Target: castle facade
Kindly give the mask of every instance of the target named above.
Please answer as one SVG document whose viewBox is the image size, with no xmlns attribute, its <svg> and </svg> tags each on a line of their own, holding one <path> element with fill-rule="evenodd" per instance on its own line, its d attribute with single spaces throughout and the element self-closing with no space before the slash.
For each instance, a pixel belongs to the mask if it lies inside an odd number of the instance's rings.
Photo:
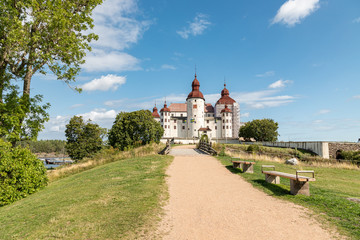
<svg viewBox="0 0 360 240">
<path fill-rule="evenodd" d="M 195 78 L 192 83 L 192 91 L 189 93 L 185 103 L 173 103 L 168 107 L 165 100 L 164 106 L 159 113 L 156 105 L 153 109 L 152 115 L 156 121 L 159 121 L 164 130 L 163 138 L 188 139 L 200 138 L 202 134 L 207 134 L 210 139 L 215 139 L 237 138 L 240 126 L 240 109 L 239 105 L 235 100 L 231 98 L 225 83 L 224 88 L 221 92 L 221 98 L 216 103 L 214 107 L 210 103 L 206 103 L 203 95 L 200 90 L 200 84 L 195 73 Z"/>
</svg>

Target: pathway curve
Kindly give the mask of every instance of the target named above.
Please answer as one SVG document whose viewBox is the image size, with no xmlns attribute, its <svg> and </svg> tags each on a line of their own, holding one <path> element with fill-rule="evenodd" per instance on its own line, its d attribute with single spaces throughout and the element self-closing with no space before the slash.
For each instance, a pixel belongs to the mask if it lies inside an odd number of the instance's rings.
<svg viewBox="0 0 360 240">
<path fill-rule="evenodd" d="M 157 233 L 163 234 L 165 239 L 173 240 L 178 239 L 253 239 L 278 239 L 332 239 L 332 234 L 321 228 L 319 224 L 306 214 L 307 210 L 292 203 L 283 201 L 272 197 L 254 188 L 239 176 L 230 172 L 213 157 L 196 152 L 193 146 L 184 145 L 172 149 L 170 154 L 175 156 L 174 161 L 167 170 L 169 191 L 170 196 L 168 204 L 165 208 L 166 215 L 163 219 Z"/>
</svg>

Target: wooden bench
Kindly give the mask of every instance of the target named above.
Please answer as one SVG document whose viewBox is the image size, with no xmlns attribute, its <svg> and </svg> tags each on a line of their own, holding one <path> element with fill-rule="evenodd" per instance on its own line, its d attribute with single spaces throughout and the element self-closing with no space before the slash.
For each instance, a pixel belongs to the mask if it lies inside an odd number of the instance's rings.
<svg viewBox="0 0 360 240">
<path fill-rule="evenodd" d="M 237 167 L 241 168 L 244 173 L 247 172 L 247 173 L 251 173 L 255 172 L 253 170 L 253 165 L 256 163 L 254 162 L 247 161 L 241 160 L 236 160 L 231 162 L 233 163 L 233 168 L 239 168 Z M 238 158 L 232 158 L 235 159 L 240 159 Z"/>
<path fill-rule="evenodd" d="M 306 170 L 298 170 L 296 171 L 296 175 L 275 171 L 275 166 L 271 165 L 262 165 L 261 170 L 264 175 L 265 173 L 265 181 L 269 183 L 279 184 L 280 182 L 280 177 L 282 177 L 290 179 L 290 193 L 294 195 L 298 194 L 303 195 L 310 196 L 310 189 L 309 182 L 317 180 L 314 177 L 314 171 Z M 312 173 L 312 177 L 303 176 L 299 175 L 301 173 Z M 264 171 L 264 168 L 273 168 L 273 170 L 269 171 Z"/>
</svg>

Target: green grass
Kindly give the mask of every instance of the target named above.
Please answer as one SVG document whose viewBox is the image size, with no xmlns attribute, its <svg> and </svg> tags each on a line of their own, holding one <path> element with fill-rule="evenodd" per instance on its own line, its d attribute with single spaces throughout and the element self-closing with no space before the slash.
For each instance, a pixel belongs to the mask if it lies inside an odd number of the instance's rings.
<svg viewBox="0 0 360 240">
<path fill-rule="evenodd" d="M 228 170 L 234 173 L 240 175 L 254 186 L 262 190 L 270 195 L 302 205 L 311 209 L 319 216 L 328 223 L 335 225 L 341 233 L 346 235 L 353 239 L 360 239 L 360 204 L 347 200 L 346 197 L 360 198 L 360 171 L 356 170 L 330 168 L 309 166 L 307 167 L 302 166 L 302 170 L 314 170 L 316 181 L 310 183 L 310 197 L 300 195 L 294 196 L 290 194 L 290 179 L 280 178 L 282 183 L 278 185 L 266 183 L 264 179 L 264 174 L 261 173 L 261 165 L 275 165 L 277 171 L 280 171 L 294 174 L 300 167 L 296 166 L 286 165 L 282 163 L 263 161 L 256 161 L 253 174 L 247 173 L 243 173 L 238 169 L 232 169 L 231 157 L 218 157 Z"/>
<path fill-rule="evenodd" d="M 144 157 L 132 158 L 118 161 L 97 167 L 53 182 L 43 190 L 13 204 L 0 208 L 0 239 L 132 239 L 145 236 L 152 231 L 161 216 L 161 205 L 167 197 L 165 178 L 165 171 L 173 157 L 153 155 Z"/>
</svg>

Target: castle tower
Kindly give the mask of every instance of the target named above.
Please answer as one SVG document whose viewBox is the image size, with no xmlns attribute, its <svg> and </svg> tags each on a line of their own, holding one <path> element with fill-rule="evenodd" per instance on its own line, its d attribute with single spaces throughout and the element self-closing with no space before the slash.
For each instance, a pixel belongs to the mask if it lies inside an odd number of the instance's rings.
<svg viewBox="0 0 360 240">
<path fill-rule="evenodd" d="M 222 136 L 220 137 L 225 138 L 231 138 L 233 137 L 232 130 L 232 122 L 233 116 L 232 118 L 233 112 L 232 114 L 231 108 L 230 110 L 226 104 L 225 107 L 222 111 L 221 109 L 222 130 L 221 133 Z"/>
<path fill-rule="evenodd" d="M 229 91 L 226 87 L 226 84 L 224 84 L 224 88 L 221 92 L 221 97 L 217 102 L 215 106 L 215 114 L 217 117 L 221 117 L 221 111 L 225 108 L 225 104 L 231 110 L 232 120 L 232 137 L 237 137 L 239 132 L 240 124 L 240 108 L 238 103 L 233 99 L 229 96 Z"/>
<path fill-rule="evenodd" d="M 197 78 L 196 74 L 195 73 L 195 78 L 192 83 L 192 90 L 189 94 L 186 100 L 187 106 L 187 123 L 188 131 L 187 136 L 188 138 L 199 137 L 199 133 L 198 132 L 199 129 L 205 126 L 204 122 L 205 104 L 205 100 L 203 94 L 200 92 L 199 87 L 200 89 L 200 84 Z"/>
<path fill-rule="evenodd" d="M 165 100 L 164 106 L 160 111 L 160 122 L 164 130 L 163 138 L 171 137 L 170 134 L 170 109 L 168 108 L 167 107 L 166 101 Z"/>
<path fill-rule="evenodd" d="M 153 109 L 152 115 L 154 119 L 158 122 L 160 122 L 160 116 L 158 112 L 158 110 L 156 106 L 156 103 L 155 106 Z"/>
</svg>

